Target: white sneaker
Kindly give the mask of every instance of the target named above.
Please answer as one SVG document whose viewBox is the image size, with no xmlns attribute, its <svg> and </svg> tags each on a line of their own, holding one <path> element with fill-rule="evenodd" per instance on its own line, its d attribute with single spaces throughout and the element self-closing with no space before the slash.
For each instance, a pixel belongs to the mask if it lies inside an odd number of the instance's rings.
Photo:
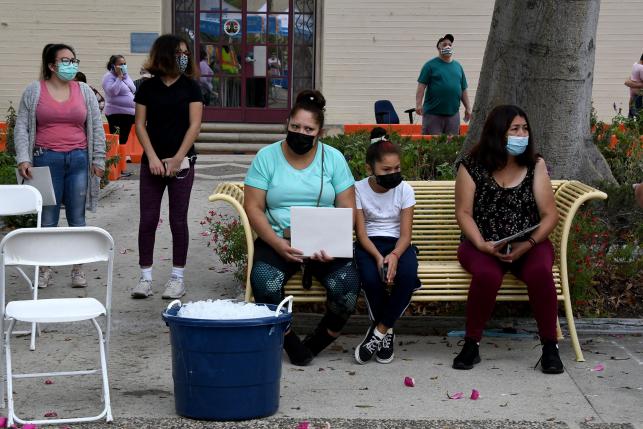
<svg viewBox="0 0 643 429">
<path fill-rule="evenodd" d="M 38 287 L 39 289 L 43 289 L 48 287 L 51 281 L 53 275 L 53 271 L 51 267 L 40 267 L 39 269 L 38 280 Z"/>
<path fill-rule="evenodd" d="M 78 268 L 73 268 L 71 272 L 71 282 L 72 288 L 82 288 L 87 287 L 87 282 L 85 273 L 82 270 Z"/>
<path fill-rule="evenodd" d="M 182 278 L 172 276 L 168 281 L 165 286 L 165 290 L 162 295 L 162 299 L 178 299 L 182 297 L 186 293 L 184 283 Z"/>
<path fill-rule="evenodd" d="M 138 284 L 133 288 L 131 293 L 131 297 L 137 299 L 146 298 L 149 296 L 153 295 L 152 288 L 152 280 L 146 280 L 140 277 Z"/>
</svg>

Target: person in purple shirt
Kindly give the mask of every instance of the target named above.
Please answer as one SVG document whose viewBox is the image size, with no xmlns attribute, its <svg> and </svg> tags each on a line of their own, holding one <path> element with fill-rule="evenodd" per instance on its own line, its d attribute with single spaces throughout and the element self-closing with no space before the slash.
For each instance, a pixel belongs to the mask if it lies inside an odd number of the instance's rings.
<svg viewBox="0 0 643 429">
<path fill-rule="evenodd" d="M 115 134 L 117 127 L 119 130 L 119 145 L 126 145 L 131 128 L 134 123 L 134 115 L 135 109 L 134 96 L 136 89 L 134 84 L 128 73 L 125 57 L 121 55 L 112 55 L 107 63 L 106 67 L 108 71 L 103 77 L 102 84 L 105 94 L 105 106 L 104 111 L 109 125 L 110 133 Z M 132 175 L 128 172 L 123 172 L 121 175 L 125 177 Z"/>
<path fill-rule="evenodd" d="M 213 95 L 215 95 L 213 87 L 213 81 L 214 73 L 211 67 L 209 66 L 207 52 L 204 46 L 200 46 L 200 60 L 199 64 L 200 72 L 199 84 L 202 94 L 205 106 L 210 105 Z"/>
</svg>

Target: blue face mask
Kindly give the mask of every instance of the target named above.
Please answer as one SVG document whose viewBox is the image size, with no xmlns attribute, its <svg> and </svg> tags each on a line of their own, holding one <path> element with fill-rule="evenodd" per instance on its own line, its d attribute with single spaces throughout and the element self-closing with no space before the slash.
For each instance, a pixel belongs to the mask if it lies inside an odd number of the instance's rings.
<svg viewBox="0 0 643 429">
<path fill-rule="evenodd" d="M 122 64 L 120 67 L 120 69 L 123 74 L 127 74 L 127 66 L 126 64 Z"/>
<path fill-rule="evenodd" d="M 507 136 L 507 144 L 506 148 L 508 153 L 514 156 L 518 156 L 524 153 L 528 145 L 529 141 L 529 137 Z"/>
<path fill-rule="evenodd" d="M 66 65 L 61 62 L 57 66 L 56 74 L 61 80 L 66 81 L 70 81 L 74 79 L 78 71 L 78 64 L 70 64 L 72 63 Z"/>
</svg>

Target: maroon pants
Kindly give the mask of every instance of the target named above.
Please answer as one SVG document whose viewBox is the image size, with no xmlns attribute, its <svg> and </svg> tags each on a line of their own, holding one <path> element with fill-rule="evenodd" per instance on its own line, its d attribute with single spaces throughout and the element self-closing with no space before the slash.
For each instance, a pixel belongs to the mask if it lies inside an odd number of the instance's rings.
<svg viewBox="0 0 643 429">
<path fill-rule="evenodd" d="M 466 308 L 466 336 L 480 342 L 485 325 L 491 316 L 496 300 L 496 296 L 500 288 L 504 274 L 509 270 L 527 285 L 529 299 L 537 323 L 541 341 L 557 340 L 556 328 L 557 314 L 557 296 L 552 271 L 554 252 L 551 242 L 546 240 L 536 245 L 518 260 L 511 263 L 505 263 L 492 256 L 480 251 L 469 241 L 465 240 L 460 245 L 458 251 L 458 259 L 463 268 L 472 275 Z"/>
<path fill-rule="evenodd" d="M 140 216 L 138 240 L 139 250 L 139 265 L 143 267 L 153 265 L 153 256 L 156 232 L 160 216 L 160 206 L 166 186 L 168 190 L 169 208 L 169 220 L 173 245 L 173 265 L 178 267 L 185 266 L 188 252 L 189 235 L 187 217 L 190 197 L 194 176 L 194 166 L 192 162 L 189 173 L 179 172 L 178 176 L 173 178 L 152 175 L 147 164 L 141 164 L 140 173 Z"/>
</svg>

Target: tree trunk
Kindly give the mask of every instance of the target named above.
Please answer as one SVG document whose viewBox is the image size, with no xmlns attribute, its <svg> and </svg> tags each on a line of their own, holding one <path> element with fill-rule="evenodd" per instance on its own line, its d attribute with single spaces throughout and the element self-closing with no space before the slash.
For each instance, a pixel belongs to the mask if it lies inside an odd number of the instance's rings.
<svg viewBox="0 0 643 429">
<path fill-rule="evenodd" d="M 536 144 L 536 151 L 543 155 L 554 179 L 576 179 L 589 183 L 602 179 L 615 181 L 607 163 L 591 139 L 590 118 L 595 50 L 595 40 L 600 4 L 600 0 L 496 0 L 476 96 L 472 122 L 464 150 L 469 148 L 478 141 L 487 115 L 495 105 L 514 104 L 523 108 L 529 116 L 532 136 Z"/>
</svg>

